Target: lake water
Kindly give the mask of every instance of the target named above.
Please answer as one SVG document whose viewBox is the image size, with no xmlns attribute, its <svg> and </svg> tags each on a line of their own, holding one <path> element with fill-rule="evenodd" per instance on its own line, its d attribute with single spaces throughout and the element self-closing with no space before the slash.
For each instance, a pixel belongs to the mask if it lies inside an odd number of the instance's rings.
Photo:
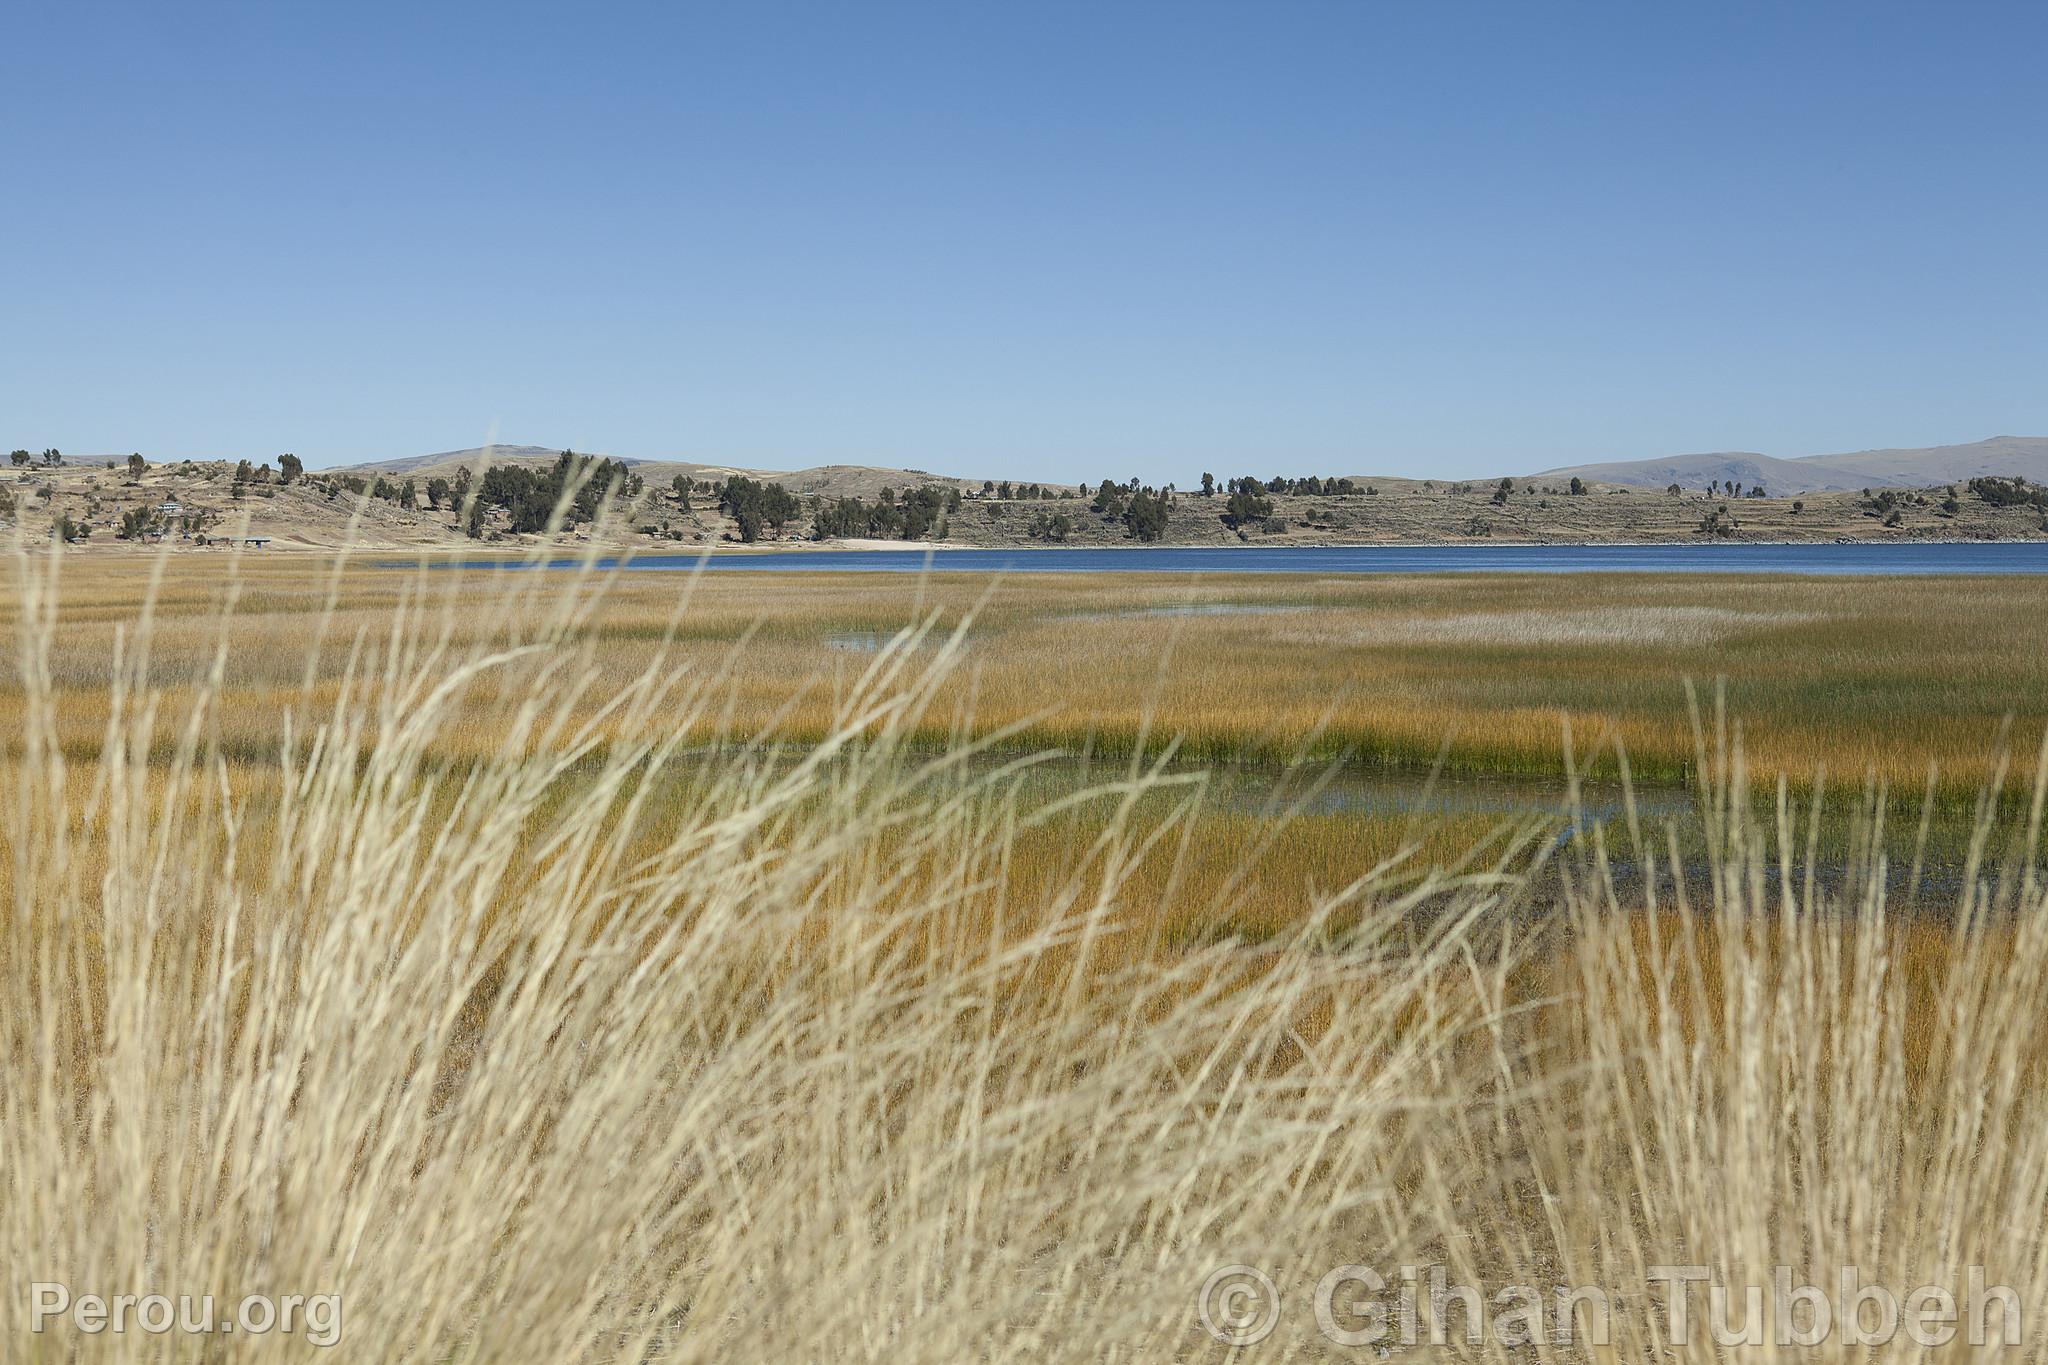
<svg viewBox="0 0 2048 1365">
<path fill-rule="evenodd" d="M 1344 574 L 1474 572 L 1707 572 L 1856 575 L 2048 574 L 2048 541 L 2034 543 L 1746 544 L 1623 546 L 1423 545 L 1419 546 L 1178 548 L 910 549 L 899 551 L 814 551 L 637 556 L 629 567 L 646 571 L 688 571 L 702 562 L 713 571 L 918 572 L 1033 573 L 1037 572 L 1274 573 Z M 468 567 L 495 567 L 490 561 L 466 561 Z"/>
</svg>

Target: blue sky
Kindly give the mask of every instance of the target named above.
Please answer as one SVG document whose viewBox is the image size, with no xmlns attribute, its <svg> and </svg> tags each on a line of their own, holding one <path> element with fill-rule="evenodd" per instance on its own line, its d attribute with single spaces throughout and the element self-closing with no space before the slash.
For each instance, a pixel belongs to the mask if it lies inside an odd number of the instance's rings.
<svg viewBox="0 0 2048 1365">
<path fill-rule="evenodd" d="M 1071 481 L 1258 471 L 1462 476 L 1693 450 L 1752 449 L 1782 455 L 2048 432 L 2047 6 L 2033 5 L 932 4 L 527 5 L 449 4 L 17 5 L 0 30 L 6 211 L 0 214 L 0 444 L 172 457 L 300 455 L 314 466 L 511 440 L 768 467 L 857 462 Z"/>
</svg>

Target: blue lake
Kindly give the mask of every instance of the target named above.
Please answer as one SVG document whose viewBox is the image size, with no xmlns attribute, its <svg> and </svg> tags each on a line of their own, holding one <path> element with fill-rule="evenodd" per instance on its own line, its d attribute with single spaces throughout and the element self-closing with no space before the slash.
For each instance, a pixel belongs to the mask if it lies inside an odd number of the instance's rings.
<svg viewBox="0 0 2048 1365">
<path fill-rule="evenodd" d="M 1355 573 L 1526 572 L 1704 572 L 1863 575 L 2048 574 L 2048 541 L 2034 543 L 1740 544 L 1625 546 L 1573 546 L 1445 545 L 1338 547 L 947 549 L 887 551 L 813 551 L 635 556 L 628 567 L 644 571 L 688 571 L 703 563 L 713 571 L 896 572 L 1036 573 L 1040 572 L 1269 573 L 1349 574 Z M 503 561 L 460 561 L 466 567 L 511 567 Z M 551 567 L 567 567 L 577 560 L 550 560 Z"/>
</svg>

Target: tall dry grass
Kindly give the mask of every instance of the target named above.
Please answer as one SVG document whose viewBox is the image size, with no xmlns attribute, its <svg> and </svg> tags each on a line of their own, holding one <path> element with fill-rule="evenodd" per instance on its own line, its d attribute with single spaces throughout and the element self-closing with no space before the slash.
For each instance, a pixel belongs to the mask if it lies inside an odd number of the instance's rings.
<svg viewBox="0 0 2048 1365">
<path fill-rule="evenodd" d="M 1657 876 L 1618 878 L 1617 867 L 1678 863 L 1677 841 L 1636 825 L 1594 832 L 1575 869 L 1543 1030 L 1546 1052 L 1518 1054 L 1502 1026 L 1502 1071 L 1543 1101 L 1500 1110 L 1520 1189 L 1544 1214 L 1487 1245 L 1519 1274 L 1616 1288 L 1612 1349 L 1619 1358 L 1724 1359 L 1745 1354 L 1823 1359 L 2039 1358 L 2048 1298 L 2048 1014 L 2048 908 L 2039 854 L 2048 747 L 2037 758 L 2018 831 L 1999 846 L 1985 817 L 1954 897 L 1937 913 L 1900 914 L 1890 906 L 1882 838 L 1871 828 L 1858 865 L 1829 894 L 1814 881 L 1819 812 L 1778 785 L 1757 796 L 1724 719 L 1697 755 L 1708 781 L 1706 878 L 1672 880 L 1660 902 Z M 1987 1299 L 1988 1341 L 1929 1348 L 1902 1337 L 1872 1348 L 1843 1342 L 1844 1270 L 1901 1298 L 1926 1285 L 1964 1297 L 1973 1283 L 2011 1288 L 2014 1313 Z M 1786 1285 L 1825 1287 L 1835 1329 L 1823 1342 L 1785 1347 Z M 1688 1292 L 1692 1341 L 1672 1341 L 1671 1277 L 1654 1266 L 1698 1266 L 1709 1278 Z M 1710 1340 L 1708 1284 L 1730 1288 L 1729 1345 Z M 1820 1325 L 1794 1312 L 1793 1332 Z"/>
<path fill-rule="evenodd" d="M 1162 944 L 1157 906 L 1127 899 L 1128 871 L 1185 827 L 1187 803 L 1139 819 L 1136 802 L 1162 785 L 1135 769 L 1098 795 L 1109 805 L 1062 872 L 1018 897 L 1005 861 L 1060 810 L 1024 807 L 1006 770 L 908 750 L 958 646 L 910 630 L 841 695 L 831 735 L 795 756 L 733 737 L 711 763 L 680 751 L 688 719 L 716 712 L 721 682 L 654 659 L 623 686 L 608 686 L 584 622 L 604 585 L 593 572 L 516 590 L 499 630 L 457 646 L 456 600 L 422 578 L 378 634 L 360 633 L 334 703 L 287 712 L 266 809 L 255 809 L 215 746 L 222 656 L 178 712 L 149 688 L 150 614 L 122 635 L 96 761 L 68 763 L 54 736 L 55 558 L 20 565 L 23 756 L 5 830 L 6 1085 L 0 1088 L 6 1262 L 77 1293 L 340 1294 L 350 1359 L 1020 1358 L 1100 1346 L 1156 1357 L 1191 1345 L 1185 1281 L 1215 1256 L 1269 1256 L 1346 1232 L 1379 1238 L 1424 1129 L 1410 1078 L 1470 1011 L 1444 984 L 1467 922 L 1500 895 L 1483 877 L 1382 897 L 1372 876 L 1331 892 L 1267 950 Z M 239 1357 L 303 1343 L 50 1333 L 10 1340 L 23 1353 Z M 438 730 L 486 683 L 505 697 L 495 751 L 458 769 L 432 760 Z M 1454 903 L 1421 928 L 1406 913 L 1425 895 Z M 28 1313 L 26 1282 L 13 1288 L 17 1332 Z"/>
<path fill-rule="evenodd" d="M 1654 874 L 1680 847 L 1649 828 L 1591 832 L 1558 855 L 1526 829 L 1424 868 L 1399 847 L 1310 892 L 1255 942 L 1227 933 L 1240 883 L 1212 874 L 1199 782 L 1134 761 L 1086 792 L 1041 797 L 961 698 L 961 627 L 931 611 L 830 688 L 831 721 L 784 745 L 774 721 L 735 729 L 730 666 L 672 647 L 691 619 L 687 593 L 637 669 L 622 676 L 590 624 L 614 581 L 596 568 L 507 577 L 498 612 L 480 623 L 455 575 L 409 577 L 375 620 L 351 620 L 335 584 L 261 778 L 223 744 L 237 615 L 228 593 L 205 669 L 166 685 L 152 672 L 154 578 L 112 652 L 92 751 L 62 741 L 82 701 L 58 687 L 60 557 L 16 560 L 20 746 L 0 849 L 9 915 L 0 936 L 0 1260 L 10 1267 L 7 1359 L 263 1359 L 308 1353 L 305 1338 L 27 1332 L 31 1279 L 90 1293 L 341 1295 L 343 1357 L 355 1361 L 1220 1359 L 1195 1300 L 1212 1268 L 1259 1265 L 1282 1292 L 1279 1327 L 1248 1358 L 1355 1358 L 1316 1329 L 1311 1288 L 1334 1265 L 1439 1261 L 1473 1283 L 1598 1284 L 1614 1295 L 1613 1345 L 1446 1345 L 1473 1358 L 1718 1358 L 1710 1343 L 1674 1347 L 1644 1277 L 1650 1264 L 1701 1261 L 1728 1279 L 1851 1260 L 1904 1287 L 1980 1264 L 2043 1310 L 2048 1117 L 2038 1084 L 2048 924 L 2032 841 L 1974 869 L 1949 920 L 1894 920 L 1878 874 L 1827 886 L 1801 877 L 1802 812 L 1760 820 L 1736 761 L 1712 756 L 1706 902 Z M 334 631 L 348 662 L 315 677 Z"/>
</svg>

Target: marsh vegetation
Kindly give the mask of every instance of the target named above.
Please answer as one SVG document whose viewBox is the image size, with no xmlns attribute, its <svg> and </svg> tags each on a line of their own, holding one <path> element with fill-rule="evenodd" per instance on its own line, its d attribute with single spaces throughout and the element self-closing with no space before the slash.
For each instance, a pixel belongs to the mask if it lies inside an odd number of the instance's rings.
<svg viewBox="0 0 2048 1365">
<path fill-rule="evenodd" d="M 1294 1306 L 1259 1350 L 1271 1359 L 1341 1357 L 1304 1308 L 1332 1265 L 1442 1262 L 1464 1282 L 1608 1285 L 1614 1344 L 1424 1348 L 1484 1358 L 1720 1358 L 1710 1342 L 1673 1343 L 1643 1267 L 1697 1261 L 1737 1285 L 1776 1265 L 1903 1285 L 1958 1283 L 1977 1264 L 2043 1311 L 2048 957 L 2039 767 L 2000 738 L 2041 734 L 2041 585 L 1764 580 L 974 581 L 418 572 L 306 560 L 90 565 L 53 556 L 16 561 L 7 670 L 1 1129 L 5 1257 L 69 1284 L 341 1293 L 350 1359 L 1229 1359 L 1198 1321 L 1194 1297 L 1216 1266 L 1260 1265 Z M 1900 908 L 1884 819 L 1913 831 L 1927 791 L 1963 832 L 1952 876 Z M 1418 794 L 1430 774 L 1513 801 L 1350 800 L 1389 774 Z M 207 1358 L 256 1358 L 288 1342 L 211 1339 Z M 133 1334 L 91 1343 L 141 1360 L 163 1343 Z"/>
</svg>

